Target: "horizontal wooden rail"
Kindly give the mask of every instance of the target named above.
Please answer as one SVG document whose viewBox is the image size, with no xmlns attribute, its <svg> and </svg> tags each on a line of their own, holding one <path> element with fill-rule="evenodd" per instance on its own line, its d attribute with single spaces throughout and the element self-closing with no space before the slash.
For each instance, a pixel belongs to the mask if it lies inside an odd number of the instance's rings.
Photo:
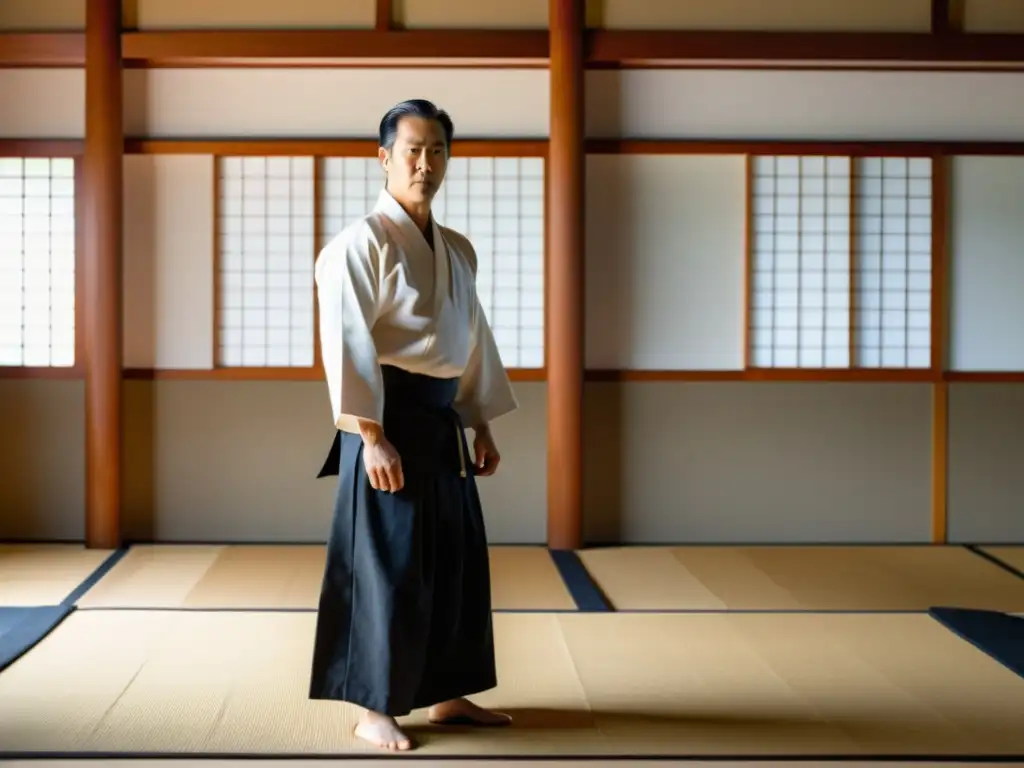
<svg viewBox="0 0 1024 768">
<path fill-rule="evenodd" d="M 125 369 L 123 377 L 128 380 L 221 381 L 324 381 L 323 371 L 317 367 L 297 368 L 283 367 L 224 367 L 212 369 L 171 369 L 131 368 Z M 546 372 L 542 369 L 509 369 L 509 376 L 512 380 L 521 382 L 542 381 L 546 380 Z"/>
<path fill-rule="evenodd" d="M 84 367 L 80 365 L 68 367 L 32 367 L 0 366 L 0 380 L 84 380 Z"/>
<path fill-rule="evenodd" d="M 873 32 L 819 32 L 676 30 L 615 30 L 597 29 L 590 31 L 587 64 L 594 67 L 631 67 L 703 65 L 753 67 L 812 64 L 818 67 L 841 67 L 853 64 L 883 69 L 926 68 L 946 69 L 985 66 L 1019 67 L 1024 64 L 1024 34 L 950 34 Z"/>
<path fill-rule="evenodd" d="M 943 375 L 944 380 L 951 383 L 973 382 L 978 383 L 1017 383 L 1024 382 L 1024 371 L 950 371 Z"/>
<path fill-rule="evenodd" d="M 85 67 L 85 32 L 63 32 L 49 33 L 27 32 L 2 32 L 0 36 L 0 68 L 23 67 Z"/>
<path fill-rule="evenodd" d="M 587 154 L 677 155 L 738 154 L 791 155 L 825 155 L 890 157 L 932 157 L 937 154 L 952 156 L 1024 156 L 1024 141 L 872 141 L 668 139 L 624 139 L 592 138 L 585 141 Z M 275 156 L 367 156 L 377 154 L 377 141 L 372 138 L 224 137 L 176 138 L 129 137 L 125 142 L 125 154 L 161 154 Z M 462 157 L 547 157 L 548 138 L 458 138 L 455 152 Z M 0 138 L 0 157 L 77 157 L 83 153 L 84 141 L 76 139 L 54 139 Z"/>
<path fill-rule="evenodd" d="M 593 29 L 587 32 L 586 65 L 591 68 L 700 66 L 766 68 L 787 67 L 905 69 L 1024 69 L 1024 34 L 739 31 L 687 30 L 623 30 Z M 127 67 L 320 66 L 494 66 L 541 67 L 548 65 L 548 29 L 518 30 L 482 29 L 394 30 L 373 29 L 273 30 L 231 29 L 156 31 L 125 31 L 122 36 L 122 55 Z M 84 32 L 8 32 L 0 34 L 0 67 L 84 67 Z"/>
<path fill-rule="evenodd" d="M 320 138 L 229 138 L 153 139 L 129 138 L 125 143 L 125 154 L 168 154 L 254 156 L 337 156 L 342 157 L 377 156 L 378 140 L 369 138 L 334 139 Z M 462 157 L 544 157 L 547 153 L 548 139 L 510 138 L 477 139 L 465 138 L 456 141 L 455 152 Z"/>
<path fill-rule="evenodd" d="M 687 370 L 587 370 L 586 380 L 592 382 L 620 382 L 627 381 L 650 382 L 720 382 L 735 381 L 758 382 L 779 381 L 802 382 L 933 382 L 936 378 L 930 370 L 876 369 L 756 369 L 709 371 Z"/>
<path fill-rule="evenodd" d="M 1018 156 L 1024 154 L 1024 141 L 902 141 L 880 140 L 785 140 L 680 138 L 646 139 L 607 138 L 591 138 L 586 141 L 587 154 L 689 155 L 736 154 L 767 155 L 822 155 L 892 157 L 934 157 L 937 153 L 951 156 L 981 155 Z"/>
<path fill-rule="evenodd" d="M 489 65 L 546 66 L 548 55 L 548 30 L 412 30 L 222 30 L 127 32 L 122 35 L 123 58 L 130 65 L 161 66 L 226 66 L 241 62 L 256 62 L 274 66 L 305 63 L 310 65 L 337 64 L 411 65 L 433 61 L 456 66 L 485 66 Z"/>
<path fill-rule="evenodd" d="M 80 157 L 84 152 L 84 141 L 76 139 L 15 139 L 0 139 L 0 157 Z"/>
<path fill-rule="evenodd" d="M 633 382 L 805 382 L 922 383 L 1024 383 L 1024 371 L 971 372 L 951 371 L 936 377 L 928 370 L 874 369 L 769 369 L 708 371 L 696 370 L 648 370 L 590 369 L 585 372 L 585 381 L 594 383 Z M 318 368 L 252 368 L 178 369 L 126 368 L 122 378 L 129 380 L 258 381 L 323 381 L 323 374 Z M 25 368 L 0 366 L 0 379 L 82 379 L 82 368 Z M 546 380 L 546 371 L 542 369 L 509 369 L 510 378 L 517 382 L 542 382 Z"/>
</svg>

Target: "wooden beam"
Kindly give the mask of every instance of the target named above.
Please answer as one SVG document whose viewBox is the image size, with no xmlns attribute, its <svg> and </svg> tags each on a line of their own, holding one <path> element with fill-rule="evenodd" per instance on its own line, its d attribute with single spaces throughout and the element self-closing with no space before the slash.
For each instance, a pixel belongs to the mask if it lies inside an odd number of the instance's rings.
<svg viewBox="0 0 1024 768">
<path fill-rule="evenodd" d="M 948 531 L 948 400 L 948 385 L 945 381 L 934 385 L 932 391 L 931 479 L 932 491 L 931 495 L 932 505 L 932 544 L 942 545 L 947 543 Z"/>
<path fill-rule="evenodd" d="M 0 36 L 0 68 L 21 67 L 83 67 L 85 62 L 85 34 L 77 32 L 37 33 L 33 32 L 2 32 Z"/>
<path fill-rule="evenodd" d="M 376 0 L 376 12 L 375 29 L 378 31 L 386 31 L 391 29 L 393 24 L 393 4 L 392 0 Z"/>
<path fill-rule="evenodd" d="M 84 141 L 77 139 L 0 139 L 0 157 L 81 157 L 84 151 Z"/>
<path fill-rule="evenodd" d="M 130 368 L 124 370 L 124 380 L 221 381 L 323 381 L 323 369 L 318 365 L 307 367 L 225 367 L 209 369 L 184 369 Z M 511 369 L 508 374 L 513 382 L 544 382 L 547 373 L 542 369 Z M 25 376 L 21 378 L 34 378 L 31 376 Z"/>
<path fill-rule="evenodd" d="M 951 383 L 989 383 L 993 384 L 1024 383 L 1024 369 L 1015 371 L 946 371 L 943 376 L 944 380 Z"/>
<path fill-rule="evenodd" d="M 835 382 L 886 383 L 927 383 L 936 381 L 936 375 L 928 369 L 814 368 L 748 368 L 737 370 L 647 370 L 591 369 L 586 371 L 585 378 L 586 382 Z"/>
<path fill-rule="evenodd" d="M 736 370 L 670 370 L 590 369 L 585 371 L 585 381 L 589 383 L 720 382 L 768 382 L 923 383 L 936 383 L 936 376 L 927 369 L 859 369 L 758 369 Z M 236 381 L 323 381 L 322 371 L 317 367 L 305 368 L 241 368 L 185 369 L 130 368 L 123 371 L 124 380 Z M 947 371 L 940 374 L 941 383 L 1005 384 L 1010 383 L 1024 383 L 1024 371 Z M 84 378 L 80 367 L 64 368 L 0 367 L 0 380 L 12 379 L 73 380 Z M 543 382 L 547 380 L 546 369 L 509 369 L 509 375 L 513 382 Z"/>
<path fill-rule="evenodd" d="M 831 155 L 883 157 L 930 157 L 937 153 L 947 155 L 1018 156 L 1024 154 L 1024 141 L 903 141 L 881 140 L 782 140 L 691 138 L 685 139 L 606 139 L 591 138 L 585 141 L 586 154 L 694 155 L 725 154 L 730 155 Z"/>
<path fill-rule="evenodd" d="M 932 491 L 932 543 L 945 544 L 947 540 L 949 452 L 948 447 L 949 388 L 944 374 L 947 364 L 949 274 L 948 265 L 949 244 L 948 240 L 950 200 L 949 169 L 950 158 L 938 152 L 933 156 L 931 218 L 931 249 L 932 253 L 930 330 L 931 368 L 937 380 L 932 389 L 931 467 Z"/>
<path fill-rule="evenodd" d="M 823 68 L 869 67 L 879 69 L 1024 69 L 1024 33 L 963 33 L 961 0 L 949 0 L 948 8 L 937 0 L 932 19 L 937 33 L 725 31 L 709 30 L 620 30 L 594 29 L 586 32 L 586 65 L 593 68 L 662 66 L 667 67 L 709 66 L 767 68 L 787 66 Z M 212 67 L 230 65 L 291 66 L 545 66 L 549 58 L 549 36 L 545 30 L 409 30 L 376 28 L 352 30 L 226 30 L 124 31 L 121 39 L 126 66 Z M 7 33 L 0 33 L 0 66 L 83 66 L 85 45 L 83 33 Z"/>
<path fill-rule="evenodd" d="M 584 308 L 583 278 L 585 149 L 584 144 L 584 41 L 585 15 L 584 0 L 550 0 L 550 132 L 547 166 L 548 201 L 547 206 L 547 328 L 548 412 L 547 428 L 548 440 L 548 545 L 553 549 L 577 549 L 582 546 L 583 456 Z"/>
<path fill-rule="evenodd" d="M 950 0 L 931 0 L 931 22 L 930 26 L 932 34 L 944 34 L 950 32 Z"/>
<path fill-rule="evenodd" d="M 828 67 L 854 64 L 869 65 L 882 69 L 965 67 L 969 65 L 1024 66 L 1024 34 L 980 34 L 936 35 L 929 33 L 724 31 L 626 30 L 592 30 L 589 35 L 587 65 L 600 67 L 619 66 L 672 66 L 701 65 L 763 67 L 783 64 Z"/>
<path fill-rule="evenodd" d="M 353 139 L 287 138 L 278 139 L 260 138 L 241 138 L 153 139 L 125 138 L 125 154 L 174 154 L 234 156 L 376 157 L 378 146 L 377 138 Z M 547 153 L 547 139 L 455 139 L 453 154 L 459 157 L 544 157 Z"/>
<path fill-rule="evenodd" d="M 122 343 L 121 320 L 122 176 L 123 131 L 122 126 L 122 73 L 119 41 L 121 18 L 121 0 L 86 0 L 86 132 L 83 165 L 85 188 L 78 192 L 85 197 L 84 211 L 83 306 L 86 381 L 85 390 L 86 426 L 86 546 L 94 548 L 114 548 L 120 543 L 121 488 L 121 357 Z"/>
<path fill-rule="evenodd" d="M 938 35 L 959 34 L 963 32 L 965 5 L 964 0 L 932 0 L 931 9 L 931 33 Z"/>
<path fill-rule="evenodd" d="M 548 34 L 542 30 L 355 30 L 211 30 L 144 32 L 126 32 L 121 36 L 125 62 L 150 66 L 221 66 L 246 62 L 260 62 L 273 67 L 299 62 L 315 65 L 346 62 L 411 65 L 429 60 L 478 65 L 517 63 L 521 65 L 531 62 L 544 66 L 548 55 Z"/>
<path fill-rule="evenodd" d="M 696 154 L 839 155 L 882 157 L 930 157 L 937 153 L 947 155 L 1024 156 L 1024 141 L 941 141 L 712 139 L 594 139 L 584 140 L 585 154 L 691 155 Z M 181 138 L 177 139 L 125 137 L 125 154 L 191 154 L 270 156 L 351 156 L 376 155 L 377 138 L 255 137 Z M 461 138 L 456 141 L 453 152 L 462 157 L 547 157 L 548 138 L 509 138 Z M 60 140 L 34 140 L 0 139 L 0 155 L 68 156 L 81 153 L 81 142 Z"/>
</svg>

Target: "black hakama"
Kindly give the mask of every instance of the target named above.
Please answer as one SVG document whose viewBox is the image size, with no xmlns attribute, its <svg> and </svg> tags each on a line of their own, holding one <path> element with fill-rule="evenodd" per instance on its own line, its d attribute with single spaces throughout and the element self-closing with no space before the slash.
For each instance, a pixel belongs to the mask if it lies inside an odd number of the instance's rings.
<svg viewBox="0 0 1024 768">
<path fill-rule="evenodd" d="M 309 698 L 343 701 L 392 716 L 487 690 L 497 685 L 492 624 L 489 561 L 483 516 L 464 428 L 453 406 L 459 379 L 436 379 L 384 365 L 384 434 L 400 454 L 405 484 L 396 494 L 372 488 L 363 463 L 361 436 L 339 431 L 320 476 L 340 475 L 317 620 Z"/>
</svg>

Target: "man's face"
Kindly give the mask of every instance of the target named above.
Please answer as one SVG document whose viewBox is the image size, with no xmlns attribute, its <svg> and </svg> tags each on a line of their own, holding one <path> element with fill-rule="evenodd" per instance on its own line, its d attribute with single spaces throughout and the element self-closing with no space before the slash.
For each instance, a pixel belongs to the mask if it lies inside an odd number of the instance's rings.
<svg viewBox="0 0 1024 768">
<path fill-rule="evenodd" d="M 444 178 L 448 158 L 444 132 L 439 122 L 416 117 L 403 117 L 399 124 L 396 139 L 390 152 L 381 147 L 379 155 L 387 175 L 387 189 L 396 199 L 413 203 L 429 203 L 438 191 Z"/>
</svg>

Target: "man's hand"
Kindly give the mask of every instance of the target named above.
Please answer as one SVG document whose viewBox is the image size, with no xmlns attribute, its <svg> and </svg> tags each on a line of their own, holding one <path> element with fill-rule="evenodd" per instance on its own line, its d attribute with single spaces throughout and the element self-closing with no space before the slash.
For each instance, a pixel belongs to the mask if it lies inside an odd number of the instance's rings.
<svg viewBox="0 0 1024 768">
<path fill-rule="evenodd" d="M 489 476 L 495 473 L 500 462 L 500 455 L 498 451 L 488 425 L 484 424 L 475 428 L 474 446 L 476 474 L 480 476 Z"/>
<path fill-rule="evenodd" d="M 404 477 L 400 457 L 397 451 L 384 435 L 382 427 L 374 422 L 360 421 L 359 426 L 364 445 L 363 450 L 363 459 L 371 486 L 377 490 L 396 492 L 404 488 Z"/>
</svg>

